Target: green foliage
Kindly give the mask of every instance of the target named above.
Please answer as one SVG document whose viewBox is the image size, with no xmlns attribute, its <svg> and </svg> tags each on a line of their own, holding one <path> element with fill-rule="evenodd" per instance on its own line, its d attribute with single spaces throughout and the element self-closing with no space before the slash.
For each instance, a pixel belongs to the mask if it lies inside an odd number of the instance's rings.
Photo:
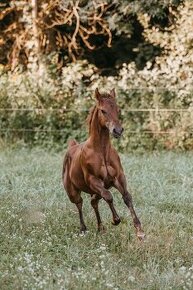
<svg viewBox="0 0 193 290">
<path fill-rule="evenodd" d="M 0 108 L 11 109 L 8 111 L 2 111 L 0 118 L 0 127 L 6 131 L 1 131 L 1 138 L 5 138 L 12 142 L 21 139 L 26 143 L 47 145 L 52 146 L 58 143 L 65 147 L 67 139 L 71 138 L 75 138 L 79 141 L 85 140 L 88 134 L 85 120 L 89 109 L 94 103 L 94 90 L 96 86 L 104 90 L 106 78 L 101 79 L 94 75 L 94 68 L 78 62 L 75 66 L 70 66 L 65 68 L 64 75 L 57 79 L 53 79 L 48 76 L 44 77 L 44 81 L 40 83 L 29 75 L 24 76 L 24 74 L 15 76 L 15 80 L 12 76 L 5 75 L 1 77 L 2 85 L 5 90 L 1 90 L 0 99 Z M 106 90 L 110 89 L 111 85 L 116 87 L 118 95 L 117 100 L 122 110 L 122 119 L 125 132 L 123 139 L 119 141 L 118 146 L 122 149 L 126 150 L 139 149 L 153 149 L 157 147 L 168 148 L 181 148 L 192 149 L 192 143 L 190 142 L 191 134 L 187 132 L 192 129 L 189 117 L 191 113 L 183 113 L 183 118 L 180 118 L 179 113 L 165 112 L 128 112 L 130 108 L 146 109 L 149 108 L 178 106 L 182 108 L 184 102 L 176 103 L 176 94 L 168 91 L 157 91 L 128 88 L 124 92 L 122 80 L 123 79 L 111 82 L 107 82 Z M 87 82 L 91 75 L 96 80 L 87 88 Z M 161 134 L 164 131 L 171 131 L 171 135 Z M 187 108 L 186 103 L 183 107 Z"/>
<path fill-rule="evenodd" d="M 33 144 L 42 144 L 53 145 L 59 142 L 61 144 L 66 143 L 66 141 L 69 137 L 76 138 L 85 138 L 86 136 L 85 122 L 86 116 L 86 110 L 88 110 L 89 102 L 87 102 L 88 97 L 83 96 L 83 91 L 81 94 L 81 83 L 77 90 L 80 90 L 81 98 L 77 98 L 74 88 L 74 81 L 78 81 L 82 75 L 77 69 L 84 68 L 84 66 L 79 68 L 78 63 L 74 71 L 67 67 L 67 72 L 66 79 L 62 78 L 54 79 L 44 71 L 45 75 L 40 78 L 29 73 L 25 74 L 18 74 L 14 76 L 11 74 L 3 74 L 1 77 L 1 83 L 2 89 L 0 93 L 0 107 L 9 110 L 1 111 L 0 124 L 1 129 L 5 129 L 5 131 L 1 131 L 1 137 L 6 138 L 12 142 L 21 139 L 25 142 Z M 70 69 L 72 77 L 67 84 L 66 80 L 69 77 Z"/>
<path fill-rule="evenodd" d="M 117 101 L 122 111 L 121 118 L 125 129 L 124 136 L 115 144 L 122 150 L 131 150 L 135 149 L 142 150 L 152 150 L 156 148 L 169 149 L 175 148 L 186 149 L 192 149 L 193 120 L 191 90 L 184 91 L 184 83 L 182 83 L 182 88 L 179 87 L 170 89 L 162 86 L 163 82 L 163 74 L 157 75 L 157 83 L 153 83 L 155 76 L 147 68 L 140 72 L 138 72 L 134 64 L 124 65 L 118 77 L 100 77 L 96 72 L 96 68 L 86 62 L 79 62 L 74 64 L 70 64 L 63 69 L 62 75 L 54 78 L 52 74 L 48 74 L 48 69 L 42 68 L 36 75 L 28 73 L 10 74 L 2 74 L 1 79 L 0 107 L 6 109 L 11 109 L 8 111 L 1 111 L 0 121 L 1 133 L 1 138 L 6 139 L 12 142 L 22 140 L 26 143 L 52 146 L 57 145 L 65 147 L 69 138 L 76 138 L 79 142 L 85 140 L 88 135 L 85 120 L 89 110 L 95 102 L 94 97 L 94 91 L 97 86 L 100 91 L 107 91 L 114 87 L 116 88 L 117 96 Z M 169 109 L 169 111 L 158 111 L 165 108 Z M 131 112 L 130 109 L 136 109 L 140 111 Z M 153 111 L 143 111 L 143 110 L 153 109 Z M 172 111 L 173 107 L 179 111 Z M 188 111 L 181 112 L 182 108 Z"/>
</svg>

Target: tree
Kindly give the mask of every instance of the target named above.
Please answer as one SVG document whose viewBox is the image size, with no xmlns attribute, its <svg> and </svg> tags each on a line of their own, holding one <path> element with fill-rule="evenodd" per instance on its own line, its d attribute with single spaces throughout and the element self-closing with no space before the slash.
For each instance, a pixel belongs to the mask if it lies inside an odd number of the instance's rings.
<svg viewBox="0 0 193 290">
<path fill-rule="evenodd" d="M 131 55 L 134 60 L 137 56 L 133 51 L 139 49 L 142 56 L 137 60 L 140 68 L 152 57 L 156 56 L 159 52 L 159 48 L 150 44 L 151 55 L 146 58 L 148 45 L 143 36 L 144 27 L 140 21 L 140 15 L 145 14 L 149 14 L 149 27 L 155 26 L 163 30 L 175 22 L 175 18 L 173 12 L 179 6 L 182 1 L 178 0 L 154 0 L 148 1 L 142 0 L 125 1 L 111 0 L 98 0 L 90 1 L 86 0 L 74 1 L 51 0 L 47 1 L 43 0 L 39 0 L 9 1 L 5 0 L 1 2 L 0 11 L 0 59 L 1 63 L 10 65 L 13 70 L 20 63 L 26 66 L 34 58 L 35 63 L 38 55 L 46 55 L 53 54 L 57 55 L 57 61 L 60 67 L 69 62 L 82 58 L 86 58 L 102 68 L 104 60 L 103 54 L 112 58 L 124 47 L 126 53 L 122 52 L 118 57 Z M 118 58 L 109 61 L 111 68 L 119 62 Z M 5 50 L 9 53 L 7 55 L 3 54 Z M 96 59 L 101 57 L 101 63 Z"/>
</svg>

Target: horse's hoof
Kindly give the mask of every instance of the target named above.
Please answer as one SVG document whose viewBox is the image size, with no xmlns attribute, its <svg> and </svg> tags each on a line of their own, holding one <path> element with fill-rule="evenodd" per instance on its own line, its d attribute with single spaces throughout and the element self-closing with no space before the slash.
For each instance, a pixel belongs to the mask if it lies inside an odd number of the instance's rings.
<svg viewBox="0 0 193 290">
<path fill-rule="evenodd" d="M 145 233 L 141 231 L 142 232 L 137 232 L 137 236 L 140 241 L 144 241 L 145 239 Z"/>
<path fill-rule="evenodd" d="M 81 236 L 82 235 L 86 234 L 87 230 L 87 228 L 85 227 L 81 227 L 80 232 Z"/>
<path fill-rule="evenodd" d="M 117 225 L 121 222 L 120 218 L 113 220 L 112 223 L 113 225 Z"/>
<path fill-rule="evenodd" d="M 98 226 L 98 232 L 103 233 L 107 232 L 106 231 L 106 227 L 105 229 L 104 225 L 100 224 L 102 225 Z"/>
</svg>

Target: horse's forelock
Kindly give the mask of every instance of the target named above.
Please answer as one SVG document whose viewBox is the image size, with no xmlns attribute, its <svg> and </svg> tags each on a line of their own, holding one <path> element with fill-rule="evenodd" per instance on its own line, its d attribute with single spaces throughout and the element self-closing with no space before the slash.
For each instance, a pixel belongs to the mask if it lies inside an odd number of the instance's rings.
<svg viewBox="0 0 193 290">
<path fill-rule="evenodd" d="M 110 94 L 106 93 L 102 93 L 104 94 L 101 94 L 101 99 L 113 99 L 113 98 Z"/>
</svg>

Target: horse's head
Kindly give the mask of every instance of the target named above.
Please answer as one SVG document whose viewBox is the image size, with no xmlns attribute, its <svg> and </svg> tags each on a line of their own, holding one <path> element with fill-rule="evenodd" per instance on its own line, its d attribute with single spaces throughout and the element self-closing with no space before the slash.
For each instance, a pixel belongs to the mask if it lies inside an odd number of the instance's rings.
<svg viewBox="0 0 193 290">
<path fill-rule="evenodd" d="M 100 124 L 102 127 L 106 127 L 115 138 L 120 138 L 123 132 L 123 129 L 119 120 L 119 108 L 116 103 L 115 96 L 115 91 L 116 90 L 112 89 L 109 94 L 100 94 L 98 90 L 99 89 L 96 89 L 95 94 L 96 100 L 97 98 L 98 117 Z"/>
</svg>

